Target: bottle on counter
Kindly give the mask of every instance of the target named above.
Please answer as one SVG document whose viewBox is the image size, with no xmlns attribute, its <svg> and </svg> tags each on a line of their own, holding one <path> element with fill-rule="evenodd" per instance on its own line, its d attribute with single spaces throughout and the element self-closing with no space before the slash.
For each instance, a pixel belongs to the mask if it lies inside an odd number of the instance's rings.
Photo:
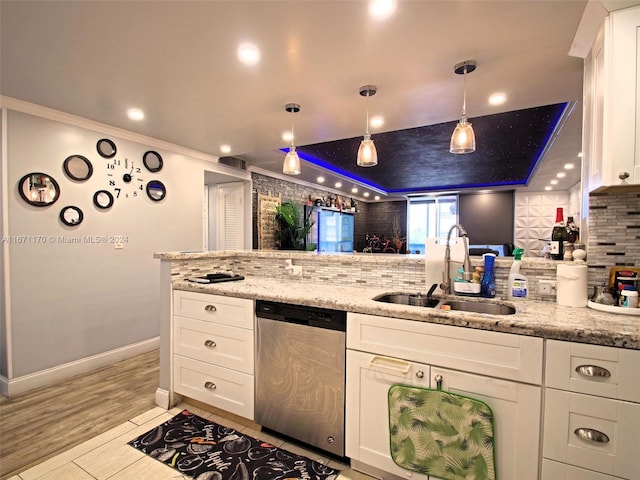
<svg viewBox="0 0 640 480">
<path fill-rule="evenodd" d="M 495 272 L 494 270 L 495 254 L 483 254 L 484 262 L 484 270 L 481 282 L 481 295 L 486 298 L 494 298 L 496 295 Z"/>
<path fill-rule="evenodd" d="M 568 233 L 564 222 L 563 211 L 563 207 L 558 207 L 556 213 L 556 220 L 551 234 L 550 251 L 551 258 L 555 260 L 563 260 L 564 256 L 564 242 L 568 240 Z"/>
<path fill-rule="evenodd" d="M 624 285 L 620 293 L 620 306 L 626 308 L 638 308 L 638 291 L 636 287 L 629 285 Z"/>
<path fill-rule="evenodd" d="M 528 282 L 527 277 L 520 273 L 521 259 L 525 249 L 517 248 L 513 251 L 514 256 L 514 260 L 511 267 L 508 279 L 508 298 L 512 300 L 515 299 L 526 299 L 528 295 Z"/>
</svg>

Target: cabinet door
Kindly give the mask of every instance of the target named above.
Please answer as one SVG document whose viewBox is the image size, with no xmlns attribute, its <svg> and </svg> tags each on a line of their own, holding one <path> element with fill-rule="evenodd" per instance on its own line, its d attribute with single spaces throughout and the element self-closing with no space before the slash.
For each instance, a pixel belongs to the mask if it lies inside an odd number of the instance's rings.
<svg viewBox="0 0 640 480">
<path fill-rule="evenodd" d="M 610 54 L 610 61 L 607 67 L 608 71 L 604 123 L 604 157 L 605 163 L 603 171 L 605 185 L 620 185 L 619 173 L 628 173 L 627 183 L 636 184 L 640 183 L 640 136 L 638 132 L 638 121 L 640 117 L 638 83 L 640 76 L 640 6 L 612 12 L 609 17 L 609 37 L 605 39 L 606 54 Z"/>
<path fill-rule="evenodd" d="M 541 480 L 616 480 L 614 477 L 568 465 L 546 459 L 543 459 Z"/>
<path fill-rule="evenodd" d="M 395 475 L 406 477 L 409 473 L 412 479 L 427 479 L 427 476 L 405 470 L 396 465 L 391 458 L 390 447 L 388 403 L 388 391 L 390 386 L 397 383 L 427 387 L 429 386 L 429 366 L 372 354 L 348 350 L 347 355 L 346 390 L 346 456 L 358 462 Z"/>
<path fill-rule="evenodd" d="M 433 367 L 431 367 L 431 383 L 433 388 L 436 376 L 441 375 L 443 390 L 481 400 L 490 406 L 494 414 L 496 470 L 497 478 L 524 480 L 538 480 L 539 436 L 541 421 L 541 387 Z"/>
<path fill-rule="evenodd" d="M 639 447 L 637 437 L 640 430 L 640 404 L 626 402 L 547 388 L 545 396 L 543 455 L 546 458 L 630 480 L 640 479 L 640 464 L 638 460 Z"/>
</svg>

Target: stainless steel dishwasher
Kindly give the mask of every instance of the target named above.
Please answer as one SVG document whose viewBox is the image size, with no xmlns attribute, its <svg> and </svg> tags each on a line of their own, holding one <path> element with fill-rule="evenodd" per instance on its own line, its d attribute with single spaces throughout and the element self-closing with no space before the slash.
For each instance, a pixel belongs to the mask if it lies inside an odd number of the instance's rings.
<svg viewBox="0 0 640 480">
<path fill-rule="evenodd" d="M 257 300 L 256 305 L 257 323 L 255 421 L 266 428 L 339 456 L 344 457 L 345 364 L 346 353 L 346 312 Z"/>
</svg>

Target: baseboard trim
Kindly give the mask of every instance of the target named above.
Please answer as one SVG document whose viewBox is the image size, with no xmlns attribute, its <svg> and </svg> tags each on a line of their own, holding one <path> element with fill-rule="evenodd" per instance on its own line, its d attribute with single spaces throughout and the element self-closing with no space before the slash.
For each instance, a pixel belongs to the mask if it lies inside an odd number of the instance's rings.
<svg viewBox="0 0 640 480">
<path fill-rule="evenodd" d="M 52 385 L 57 382 L 63 381 L 75 376 L 88 373 L 99 368 L 111 365 L 118 362 L 159 348 L 159 336 L 150 339 L 85 358 L 72 362 L 10 380 L 0 377 L 0 392 L 7 397 L 11 397 L 25 393 L 36 388 Z"/>
</svg>

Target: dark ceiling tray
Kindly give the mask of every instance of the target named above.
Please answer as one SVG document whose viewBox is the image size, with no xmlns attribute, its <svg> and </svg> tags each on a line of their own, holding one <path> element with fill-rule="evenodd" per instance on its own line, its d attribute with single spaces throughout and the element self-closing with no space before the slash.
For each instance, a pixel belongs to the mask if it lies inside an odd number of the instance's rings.
<svg viewBox="0 0 640 480">
<path fill-rule="evenodd" d="M 187 278 L 187 280 L 192 282 L 205 284 L 210 283 L 218 283 L 222 282 L 243 280 L 245 276 L 238 275 L 234 275 L 223 273 L 212 273 L 204 276 L 194 277 Z"/>
</svg>

